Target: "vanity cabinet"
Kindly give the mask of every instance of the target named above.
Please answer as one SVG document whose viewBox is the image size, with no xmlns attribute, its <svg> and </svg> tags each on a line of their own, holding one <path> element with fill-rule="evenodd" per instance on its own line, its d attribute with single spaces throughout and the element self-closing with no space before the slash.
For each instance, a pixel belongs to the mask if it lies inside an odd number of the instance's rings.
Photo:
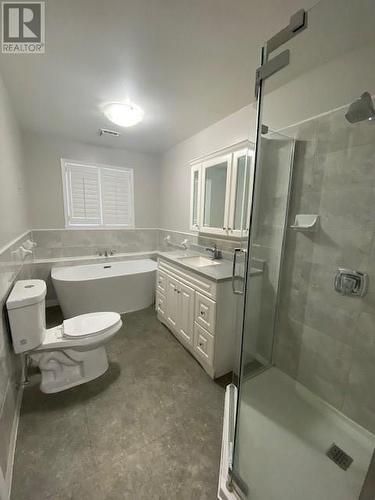
<svg viewBox="0 0 375 500">
<path fill-rule="evenodd" d="M 191 193 L 190 216 L 190 228 L 195 231 L 207 233 L 241 237 L 248 233 L 248 222 L 250 218 L 254 172 L 254 150 L 251 144 L 246 141 L 235 147 L 229 149 L 230 151 L 224 154 L 215 154 L 206 159 L 198 160 L 191 164 Z"/>
<path fill-rule="evenodd" d="M 156 302 L 156 310 L 158 319 L 167 326 L 175 336 L 192 354 L 212 378 L 216 378 L 233 370 L 235 351 L 235 306 L 238 296 L 233 294 L 231 287 L 231 281 L 216 282 L 160 257 L 158 262 Z"/>
</svg>

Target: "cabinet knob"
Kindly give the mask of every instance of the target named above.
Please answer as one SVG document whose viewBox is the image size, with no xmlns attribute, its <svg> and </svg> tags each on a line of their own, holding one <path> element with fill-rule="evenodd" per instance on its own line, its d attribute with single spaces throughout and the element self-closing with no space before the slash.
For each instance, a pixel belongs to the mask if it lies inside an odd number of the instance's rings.
<svg viewBox="0 0 375 500">
<path fill-rule="evenodd" d="M 201 316 L 205 316 L 205 311 L 203 310 L 201 310 L 200 313 Z"/>
<path fill-rule="evenodd" d="M 203 347 L 204 343 L 202 342 L 200 342 L 198 343 L 199 347 Z"/>
</svg>

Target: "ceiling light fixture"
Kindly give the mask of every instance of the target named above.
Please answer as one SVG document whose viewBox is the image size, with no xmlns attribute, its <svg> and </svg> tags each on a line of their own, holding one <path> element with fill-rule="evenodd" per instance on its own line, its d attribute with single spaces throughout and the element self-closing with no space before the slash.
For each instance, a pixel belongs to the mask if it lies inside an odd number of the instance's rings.
<svg viewBox="0 0 375 500">
<path fill-rule="evenodd" d="M 115 102 L 105 105 L 104 109 L 104 113 L 109 120 L 114 123 L 120 126 L 125 127 L 130 127 L 135 125 L 142 121 L 144 116 L 144 112 L 140 107 L 135 104 L 128 101 L 129 102 L 121 103 Z"/>
</svg>

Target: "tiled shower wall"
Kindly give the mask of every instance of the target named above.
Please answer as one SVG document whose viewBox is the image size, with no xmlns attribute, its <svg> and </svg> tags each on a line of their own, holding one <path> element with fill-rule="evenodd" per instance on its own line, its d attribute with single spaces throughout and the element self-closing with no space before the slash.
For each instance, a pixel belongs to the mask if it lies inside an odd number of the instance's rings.
<svg viewBox="0 0 375 500">
<path fill-rule="evenodd" d="M 375 400 L 373 392 L 373 382 L 375 378 L 375 134 L 375 124 L 371 122 L 347 124 L 342 110 L 317 118 L 285 133 L 297 137 L 290 208 L 281 286 L 279 316 L 276 340 L 275 361 L 278 366 L 349 417 L 374 432 L 375 428 Z M 334 276 L 339 266 L 368 272 L 370 281 L 369 293 L 363 298 L 340 296 L 333 288 Z M 289 228 L 297 214 L 320 214 L 320 229 L 314 233 L 296 232 Z"/>
</svg>

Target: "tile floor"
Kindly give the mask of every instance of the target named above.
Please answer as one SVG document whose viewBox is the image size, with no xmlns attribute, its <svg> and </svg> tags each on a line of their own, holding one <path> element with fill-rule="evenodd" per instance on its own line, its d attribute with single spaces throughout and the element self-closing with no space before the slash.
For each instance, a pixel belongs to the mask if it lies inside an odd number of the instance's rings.
<svg viewBox="0 0 375 500">
<path fill-rule="evenodd" d="M 157 320 L 152 308 L 124 316 L 124 326 L 107 348 L 111 366 L 107 373 L 99 379 L 55 395 L 44 395 L 39 391 L 36 374 L 24 393 L 16 451 L 12 493 L 12 500 L 113 500 L 216 499 L 221 440 L 224 389 L 210 379 L 192 357 Z M 49 313 L 49 327 L 61 320 L 60 311 L 56 308 Z"/>
</svg>

